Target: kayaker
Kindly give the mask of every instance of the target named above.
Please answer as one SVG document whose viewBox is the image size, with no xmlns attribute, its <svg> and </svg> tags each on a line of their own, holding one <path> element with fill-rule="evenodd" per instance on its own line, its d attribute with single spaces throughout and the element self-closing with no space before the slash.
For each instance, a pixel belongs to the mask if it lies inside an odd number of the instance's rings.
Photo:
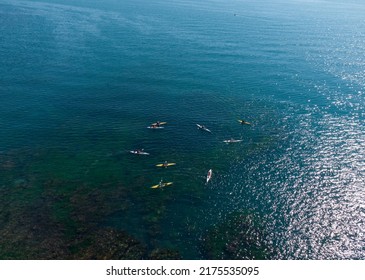
<svg viewBox="0 0 365 280">
<path fill-rule="evenodd" d="M 158 185 L 159 185 L 159 188 L 162 188 L 163 186 L 163 180 L 161 178 L 161 180 Z"/>
<path fill-rule="evenodd" d="M 243 126 L 244 124 L 248 125 L 251 123 L 244 121 L 246 120 L 240 120 L 240 122 Z"/>
</svg>

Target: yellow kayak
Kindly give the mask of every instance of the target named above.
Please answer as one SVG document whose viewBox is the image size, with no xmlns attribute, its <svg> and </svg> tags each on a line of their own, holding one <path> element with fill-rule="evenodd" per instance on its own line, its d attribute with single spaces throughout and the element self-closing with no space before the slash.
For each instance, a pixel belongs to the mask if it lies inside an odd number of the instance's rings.
<svg viewBox="0 0 365 280">
<path fill-rule="evenodd" d="M 243 120 L 238 120 L 238 122 L 240 122 L 242 124 L 250 125 L 252 124 Z"/>
<path fill-rule="evenodd" d="M 162 164 L 158 164 L 155 166 L 160 167 L 167 167 L 176 165 L 176 163 L 166 163 L 168 164 L 163 163 Z"/>
<path fill-rule="evenodd" d="M 172 182 L 168 182 L 166 183 L 158 184 L 151 187 L 151 188 L 155 189 L 158 188 L 162 188 L 168 186 L 170 186 L 174 183 Z"/>
</svg>

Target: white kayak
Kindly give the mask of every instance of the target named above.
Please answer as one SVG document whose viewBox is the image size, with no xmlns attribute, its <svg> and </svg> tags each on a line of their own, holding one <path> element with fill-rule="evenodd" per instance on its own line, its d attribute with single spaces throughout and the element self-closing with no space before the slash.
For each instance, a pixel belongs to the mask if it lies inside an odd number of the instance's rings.
<svg viewBox="0 0 365 280">
<path fill-rule="evenodd" d="M 129 152 L 132 154 L 143 155 L 149 155 L 149 153 L 142 151 L 136 150 L 134 150 Z"/>
<path fill-rule="evenodd" d="M 151 129 L 162 129 L 165 127 L 157 126 L 149 126 L 146 128 Z"/>
<path fill-rule="evenodd" d="M 206 181 L 207 184 L 210 180 L 212 176 L 212 169 L 210 169 L 207 174 Z"/>
<path fill-rule="evenodd" d="M 225 140 L 222 142 L 227 143 L 236 143 L 244 141 L 240 139 L 241 140 L 235 139 L 228 139 L 230 140 Z"/>
<path fill-rule="evenodd" d="M 196 124 L 199 130 L 200 129 L 201 129 L 207 132 L 212 133 L 209 129 L 202 125 L 198 124 Z"/>
</svg>

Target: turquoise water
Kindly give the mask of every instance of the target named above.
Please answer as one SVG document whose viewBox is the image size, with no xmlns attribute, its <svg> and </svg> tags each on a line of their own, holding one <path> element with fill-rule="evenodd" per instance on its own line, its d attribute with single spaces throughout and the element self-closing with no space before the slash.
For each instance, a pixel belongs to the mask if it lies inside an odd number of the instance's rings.
<svg viewBox="0 0 365 280">
<path fill-rule="evenodd" d="M 232 239 L 231 221 L 240 229 L 239 213 L 253 218 L 252 223 L 259 232 L 260 245 L 270 259 L 365 259 L 365 184 L 365 71 L 365 4 L 360 1 L 323 1 L 183 0 L 91 1 L 44 0 L 40 1 L 0 1 L 0 240 L 0 258 L 74 258 L 81 245 L 75 242 L 105 227 L 125 232 L 146 246 L 148 253 L 159 247 L 177 251 L 185 259 L 226 258 L 248 258 L 242 232 Z M 173 187 L 160 190 L 149 189 L 161 179 L 174 182 Z M 157 120 L 168 122 L 164 129 L 152 131 L 145 127 Z M 152 154 L 148 157 L 135 157 L 127 152 L 141 147 Z M 174 167 L 160 170 L 153 165 L 167 160 L 178 164 Z M 195 123 L 202 123 L 213 131 L 211 135 L 196 129 Z M 226 145 L 222 141 L 231 137 L 245 140 L 235 145 Z M 205 175 L 211 167 L 214 176 L 209 184 L 205 184 Z M 217 247 L 213 254 L 206 251 L 209 242 Z M 246 119 L 252 126 L 241 126 L 236 119 Z M 216 228 L 219 235 L 209 238 Z M 58 244 L 51 249 L 49 244 Z"/>
</svg>

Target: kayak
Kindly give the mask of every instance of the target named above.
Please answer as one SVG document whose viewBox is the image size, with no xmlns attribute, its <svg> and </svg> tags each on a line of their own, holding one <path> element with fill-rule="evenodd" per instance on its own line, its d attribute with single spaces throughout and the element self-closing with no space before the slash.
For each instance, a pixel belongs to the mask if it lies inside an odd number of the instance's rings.
<svg viewBox="0 0 365 280">
<path fill-rule="evenodd" d="M 206 179 L 206 183 L 208 183 L 210 180 L 212 176 L 212 170 L 211 168 L 208 172 Z"/>
<path fill-rule="evenodd" d="M 158 184 L 151 187 L 152 188 L 154 189 L 161 188 L 168 186 L 170 186 L 174 183 L 172 182 L 168 182 L 166 183 Z"/>
<path fill-rule="evenodd" d="M 229 140 L 225 140 L 222 142 L 227 143 L 234 143 L 241 142 L 244 140 L 231 139 Z"/>
<path fill-rule="evenodd" d="M 162 163 L 163 164 L 158 164 L 155 166 L 160 167 L 164 167 L 173 166 L 177 164 L 175 163 L 167 163 L 167 165 L 165 165 Z"/>
<path fill-rule="evenodd" d="M 250 125 L 252 124 L 243 120 L 238 120 L 238 122 L 240 122 L 242 124 Z"/>
<path fill-rule="evenodd" d="M 165 127 L 157 126 L 149 126 L 146 128 L 151 129 L 162 129 Z"/>
<path fill-rule="evenodd" d="M 134 150 L 129 152 L 132 154 L 143 155 L 149 155 L 149 153 L 142 151 L 138 151 Z"/>
<path fill-rule="evenodd" d="M 163 125 L 167 124 L 167 122 L 159 122 L 159 125 Z M 156 123 L 150 124 L 153 125 L 157 125 L 157 121 Z"/>
<path fill-rule="evenodd" d="M 209 130 L 209 129 L 202 125 L 198 124 L 196 124 L 199 130 L 200 129 L 201 129 L 210 133 L 212 132 Z"/>
</svg>

